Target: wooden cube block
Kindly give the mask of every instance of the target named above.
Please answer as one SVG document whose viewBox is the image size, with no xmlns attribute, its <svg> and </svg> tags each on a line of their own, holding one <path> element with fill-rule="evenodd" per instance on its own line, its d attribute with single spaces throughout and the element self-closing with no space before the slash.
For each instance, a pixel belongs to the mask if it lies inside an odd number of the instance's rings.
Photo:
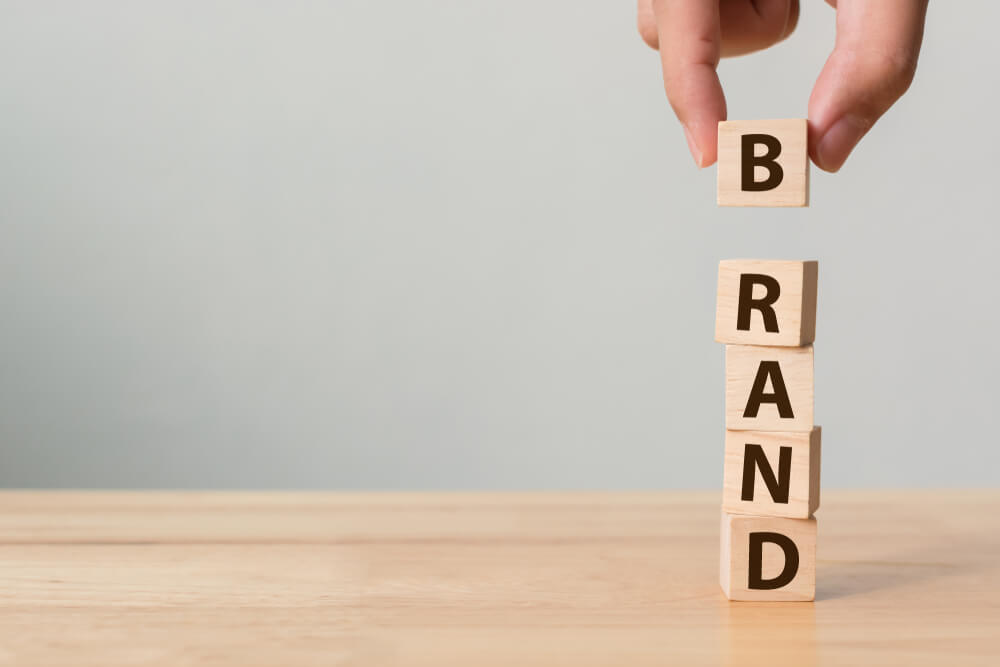
<svg viewBox="0 0 1000 667">
<path fill-rule="evenodd" d="M 718 128 L 718 206 L 805 207 L 809 202 L 809 161 L 807 147 L 807 119 L 785 119 L 781 120 L 749 120 L 720 122 Z"/>
<path fill-rule="evenodd" d="M 724 260 L 719 264 L 715 340 L 722 343 L 751 344 L 773 346 L 801 346 L 811 344 L 815 337 L 818 266 L 816 261 L 746 260 Z"/>
<path fill-rule="evenodd" d="M 821 429 L 817 426 L 809 433 L 797 432 L 727 431 L 725 447 L 723 509 L 729 513 L 806 519 L 819 507 L 820 494 Z"/>
<path fill-rule="evenodd" d="M 815 577 L 817 525 L 815 519 L 795 519 L 728 514 L 723 511 L 721 524 L 720 583 L 725 594 L 731 600 L 776 601 L 812 601 L 815 596 Z"/>
<path fill-rule="evenodd" d="M 774 347 L 739 345 L 726 345 L 726 428 L 732 430 L 777 431 L 809 432 L 813 427 L 814 372 L 813 367 L 813 347 Z"/>
</svg>

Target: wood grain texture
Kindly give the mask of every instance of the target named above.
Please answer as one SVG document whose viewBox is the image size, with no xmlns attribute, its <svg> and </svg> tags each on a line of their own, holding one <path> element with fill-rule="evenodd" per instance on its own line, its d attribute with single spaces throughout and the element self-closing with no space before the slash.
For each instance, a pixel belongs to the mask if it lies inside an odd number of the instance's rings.
<svg viewBox="0 0 1000 667">
<path fill-rule="evenodd" d="M 1000 491 L 825 492 L 818 548 L 816 603 L 728 603 L 718 585 L 719 493 L 577 494 L 350 494 L 0 492 L 0 665 L 358 665 L 363 666 L 658 665 L 997 665 L 1000 612 Z"/>
<path fill-rule="evenodd" d="M 723 499 L 723 510 L 732 513 L 806 519 L 810 517 L 820 505 L 821 430 L 817 425 L 810 433 L 797 432 L 727 431 L 725 441 Z M 746 448 L 747 444 L 758 445 L 764 453 L 776 481 L 780 484 L 780 449 L 784 447 L 791 449 L 787 499 L 782 503 L 772 498 L 759 467 L 754 465 L 754 482 L 751 500 L 744 500 L 744 473 Z"/>
<path fill-rule="evenodd" d="M 726 345 L 726 399 L 725 403 L 726 428 L 732 430 L 777 431 L 810 432 L 814 425 L 814 359 L 812 346 L 796 347 L 773 347 L 742 345 Z M 746 409 L 756 380 L 761 373 L 762 362 L 776 362 L 779 369 L 791 410 L 791 416 L 781 416 L 779 408 L 774 402 L 762 403 L 754 416 L 746 416 Z M 774 386 L 773 378 L 768 372 L 764 388 L 765 394 L 781 394 L 780 389 Z"/>
<path fill-rule="evenodd" d="M 807 146 L 807 119 L 780 119 L 776 120 L 737 120 L 720 122 L 718 128 L 717 200 L 719 206 L 805 207 L 809 205 L 809 162 Z M 774 136 L 780 143 L 780 152 L 775 160 L 781 167 L 783 178 L 777 187 L 763 191 L 748 191 L 743 188 L 741 172 L 743 159 L 742 136 L 750 133 Z M 756 165 L 754 181 L 764 181 L 768 177 L 765 167 Z M 759 153 L 763 155 L 764 147 L 759 146 Z"/>
<path fill-rule="evenodd" d="M 720 262 L 718 275 L 715 341 L 722 343 L 773 346 L 804 346 L 812 343 L 815 337 L 818 271 L 818 262 L 812 261 L 759 260 L 725 260 Z M 750 309 L 749 330 L 737 329 L 741 276 L 746 274 L 769 276 L 774 279 L 779 287 L 777 297 L 768 307 L 773 311 L 777 331 L 768 331 L 760 309 Z M 752 299 L 762 299 L 768 291 L 761 285 L 755 285 L 752 295 Z"/>
<path fill-rule="evenodd" d="M 813 519 L 796 519 L 730 514 L 723 511 L 721 518 L 720 557 L 720 584 L 728 599 L 738 601 L 813 601 L 815 594 L 817 521 Z M 797 561 L 794 577 L 786 584 L 771 590 L 752 590 L 748 583 L 750 554 L 749 535 L 755 532 L 775 533 L 793 542 Z M 759 550 L 761 561 L 760 575 L 765 580 L 778 579 L 786 566 L 786 555 L 778 544 L 764 543 Z"/>
</svg>

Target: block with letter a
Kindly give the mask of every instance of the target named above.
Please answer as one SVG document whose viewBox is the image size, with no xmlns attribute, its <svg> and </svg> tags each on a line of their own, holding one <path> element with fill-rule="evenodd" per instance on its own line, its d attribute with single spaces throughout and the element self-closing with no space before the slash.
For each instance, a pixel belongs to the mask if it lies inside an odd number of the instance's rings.
<svg viewBox="0 0 1000 667">
<path fill-rule="evenodd" d="M 758 346 L 726 345 L 726 428 L 736 430 L 781 431 L 811 431 L 813 426 L 814 370 L 812 346 L 785 348 Z"/>
</svg>

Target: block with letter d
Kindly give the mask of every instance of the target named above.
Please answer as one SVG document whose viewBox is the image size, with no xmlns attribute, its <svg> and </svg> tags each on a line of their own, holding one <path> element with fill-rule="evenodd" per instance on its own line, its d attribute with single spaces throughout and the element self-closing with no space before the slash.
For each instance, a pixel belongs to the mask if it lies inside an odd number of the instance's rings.
<svg viewBox="0 0 1000 667">
<path fill-rule="evenodd" d="M 812 601 L 815 595 L 816 540 L 817 532 L 815 519 L 797 519 L 731 514 L 723 512 L 721 524 L 720 583 L 725 594 L 731 600 L 790 601 Z"/>
</svg>

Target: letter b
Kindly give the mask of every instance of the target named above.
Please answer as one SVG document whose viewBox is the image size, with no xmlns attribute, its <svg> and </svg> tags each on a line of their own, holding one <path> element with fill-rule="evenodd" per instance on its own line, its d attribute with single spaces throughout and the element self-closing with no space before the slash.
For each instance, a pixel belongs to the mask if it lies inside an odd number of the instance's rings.
<svg viewBox="0 0 1000 667">
<path fill-rule="evenodd" d="M 784 177 L 784 170 L 776 160 L 781 153 L 781 143 L 776 137 L 766 134 L 744 134 L 741 138 L 741 190 L 755 192 L 773 190 L 780 185 Z M 755 180 L 755 169 L 758 165 L 768 170 L 768 177 L 762 181 Z M 755 156 L 755 148 L 758 144 L 766 147 L 765 155 Z"/>
</svg>

